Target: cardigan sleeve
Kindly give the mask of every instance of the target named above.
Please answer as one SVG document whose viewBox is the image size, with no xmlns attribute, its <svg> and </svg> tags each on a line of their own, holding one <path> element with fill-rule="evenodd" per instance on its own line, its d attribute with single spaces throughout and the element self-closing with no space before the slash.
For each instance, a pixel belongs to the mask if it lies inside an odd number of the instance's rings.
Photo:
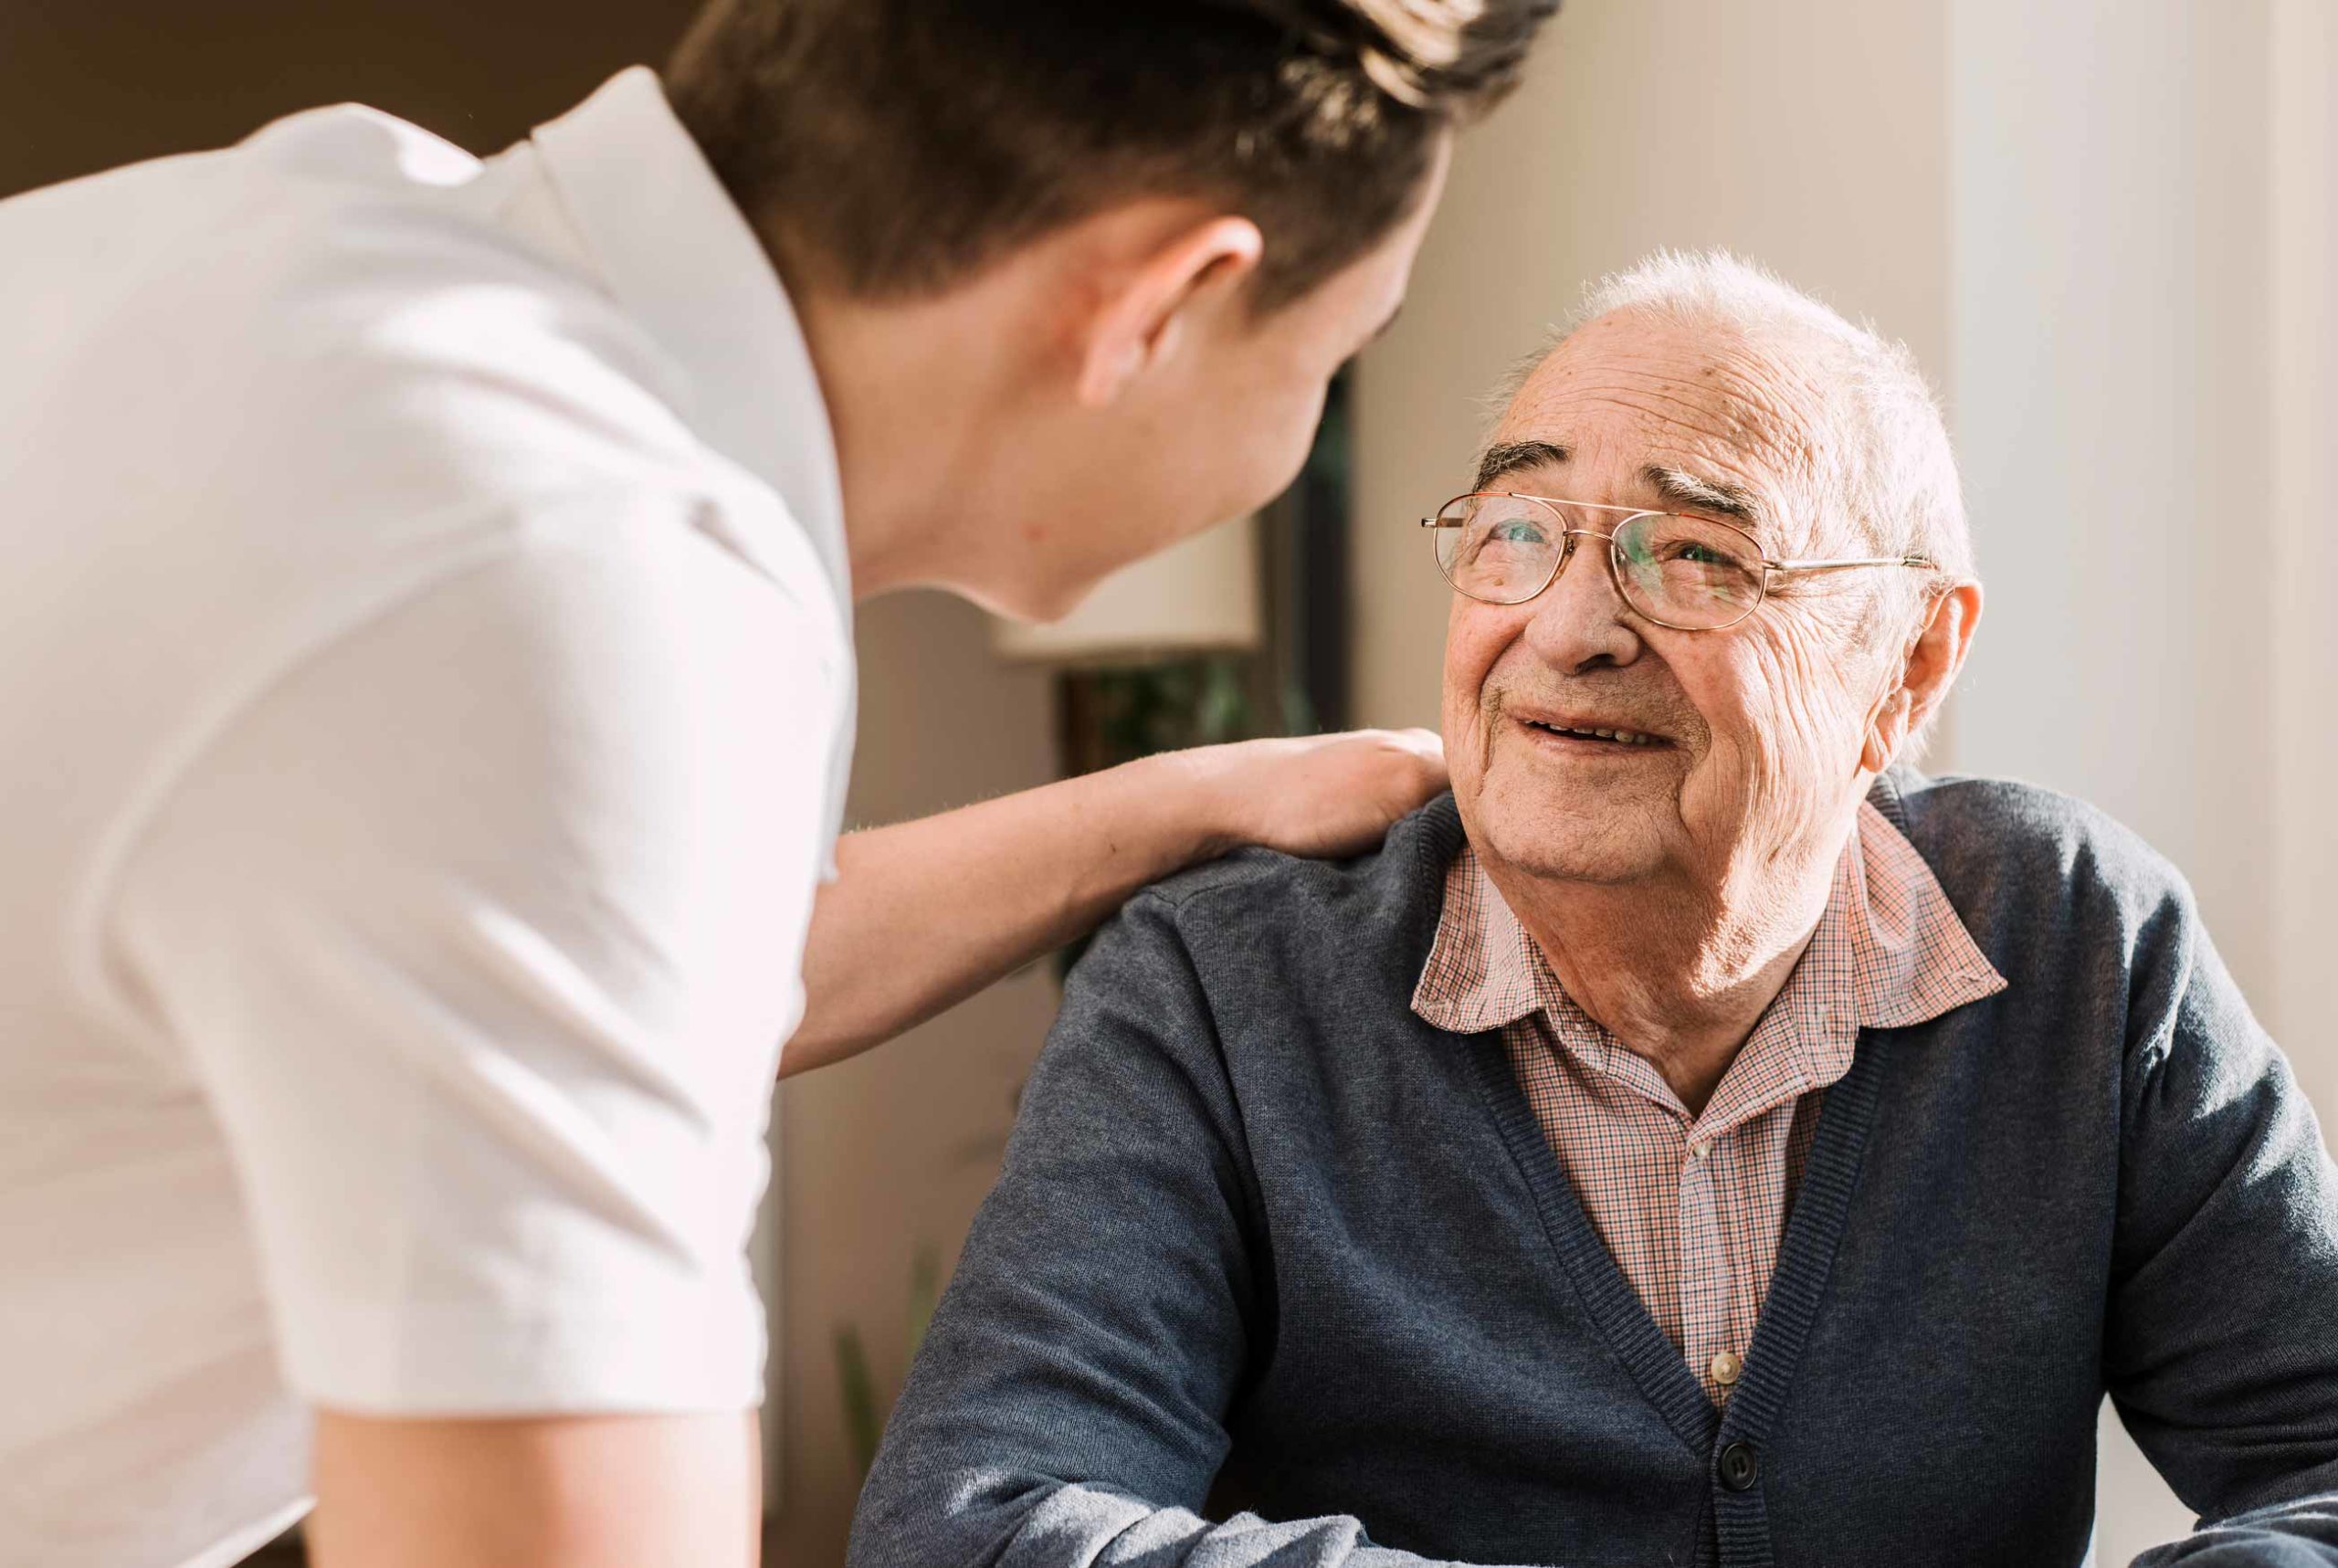
<svg viewBox="0 0 2338 1568">
<path fill-rule="evenodd" d="M 1254 1353 L 1262 1280 L 1247 1143 L 1206 1003 L 1164 898 L 1144 893 L 1101 934 L 1071 978 L 1058 1021 L 1024 1094 L 1001 1178 L 982 1209 L 894 1413 L 858 1510 L 848 1558 L 852 1568 L 1101 1568 L 1111 1565 L 1311 1568 L 1409 1568 L 1427 1560 L 1373 1545 L 1353 1517 L 1271 1522 L 1248 1514 L 1214 1522 L 1200 1510 L 1230 1443 L 1223 1421 Z"/>
<path fill-rule="evenodd" d="M 2118 1223 L 2104 1341 L 2106 1385 L 2130 1433 L 2203 1525 L 2193 1536 L 2143 1554 L 2136 1567 L 2338 1564 L 2338 1179 L 2312 1112 L 2281 1054 L 2256 1022 L 2181 893 L 2142 927 L 2130 993 Z"/>
</svg>

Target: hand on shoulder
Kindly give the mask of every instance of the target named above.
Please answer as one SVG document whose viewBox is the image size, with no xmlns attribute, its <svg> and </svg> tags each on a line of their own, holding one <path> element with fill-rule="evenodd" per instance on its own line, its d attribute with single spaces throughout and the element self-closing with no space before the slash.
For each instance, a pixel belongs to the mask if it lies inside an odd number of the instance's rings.
<svg viewBox="0 0 2338 1568">
<path fill-rule="evenodd" d="M 1376 847 L 1391 826 L 1448 786 L 1440 737 L 1430 730 L 1362 731 L 1321 736 L 1244 742 L 1175 753 L 1172 759 L 1201 791 L 1216 853 L 1250 843 L 1297 855 L 1338 858 Z"/>
</svg>

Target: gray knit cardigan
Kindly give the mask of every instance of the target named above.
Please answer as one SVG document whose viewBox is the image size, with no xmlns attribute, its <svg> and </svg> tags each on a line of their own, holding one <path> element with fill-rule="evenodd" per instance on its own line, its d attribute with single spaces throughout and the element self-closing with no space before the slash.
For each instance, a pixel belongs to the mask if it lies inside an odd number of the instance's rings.
<svg viewBox="0 0 2338 1568">
<path fill-rule="evenodd" d="M 2338 1182 L 2306 1101 L 2214 952 L 2182 879 L 2133 836 L 2081 804 L 2019 784 L 1892 774 L 1874 799 L 1922 854 L 2008 990 L 1915 1027 L 1868 1030 L 1825 1108 L 1738 1390 L 1716 1410 L 1603 1248 L 1516 1084 L 1498 1036 L 1442 1033 L 1408 1010 L 1462 831 L 1449 796 L 1400 823 L 1378 854 L 1336 865 L 1249 852 L 1182 876 L 1135 899 L 1090 949 L 1024 1098 L 1011 1147 L 889 1428 L 853 1531 L 853 1568 L 1248 1568 L 1259 1565 L 1784 1563 L 1815 1568 L 2077 1564 L 2089 1552 L 2098 1406 L 2106 1390 L 2142 1447 L 2208 1526 L 2150 1563 L 2338 1565 Z"/>
</svg>

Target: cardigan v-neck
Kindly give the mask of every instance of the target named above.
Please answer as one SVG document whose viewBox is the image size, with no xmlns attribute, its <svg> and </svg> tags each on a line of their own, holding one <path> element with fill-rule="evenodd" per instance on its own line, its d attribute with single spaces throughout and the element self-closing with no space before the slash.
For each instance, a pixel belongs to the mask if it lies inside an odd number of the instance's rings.
<svg viewBox="0 0 2338 1568">
<path fill-rule="evenodd" d="M 1728 1398 L 1740 1379 L 1827 1090 L 1848 1070 L 1859 1036 L 1868 1026 L 1912 1026 L 2003 989 L 2006 984 L 1977 950 L 1931 870 L 1876 804 L 1863 803 L 1835 866 L 1822 910 L 1781 990 L 1764 1011 L 1706 1104 L 1692 1116 L 1653 1064 L 1604 1027 L 1570 996 L 1469 845 L 1462 845 L 1448 871 L 1436 937 L 1411 1000 L 1414 1012 L 1440 1028 L 1469 1036 L 1498 1029 L 1514 1076 L 1595 1231 L 1638 1297 L 1715 1405 Z"/>
</svg>

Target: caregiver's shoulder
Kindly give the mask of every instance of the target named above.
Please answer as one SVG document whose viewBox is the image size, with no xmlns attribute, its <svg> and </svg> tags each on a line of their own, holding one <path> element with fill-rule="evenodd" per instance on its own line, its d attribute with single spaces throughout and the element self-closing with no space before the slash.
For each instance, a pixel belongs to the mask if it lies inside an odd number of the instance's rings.
<svg viewBox="0 0 2338 1568">
<path fill-rule="evenodd" d="M 132 166 L 34 195 L 19 221 L 49 239 L 45 250 L 111 275 L 111 288 L 58 291 L 47 332 L 71 364 L 141 374 L 142 395 L 124 398 L 111 377 L 58 377 L 111 409 L 113 432 L 212 456 L 206 473 L 265 488 L 311 480 L 320 463 L 379 485 L 335 484 L 327 493 L 341 512 L 379 487 L 404 507 L 517 491 L 686 458 L 693 447 L 674 409 L 688 401 L 678 374 L 647 331 L 616 303 L 557 221 L 529 217 L 551 205 L 549 184 L 532 165 L 484 163 L 416 128 L 358 106 L 332 106 L 280 119 L 231 148 Z M 279 500 L 235 496 L 237 506 Z"/>
</svg>

